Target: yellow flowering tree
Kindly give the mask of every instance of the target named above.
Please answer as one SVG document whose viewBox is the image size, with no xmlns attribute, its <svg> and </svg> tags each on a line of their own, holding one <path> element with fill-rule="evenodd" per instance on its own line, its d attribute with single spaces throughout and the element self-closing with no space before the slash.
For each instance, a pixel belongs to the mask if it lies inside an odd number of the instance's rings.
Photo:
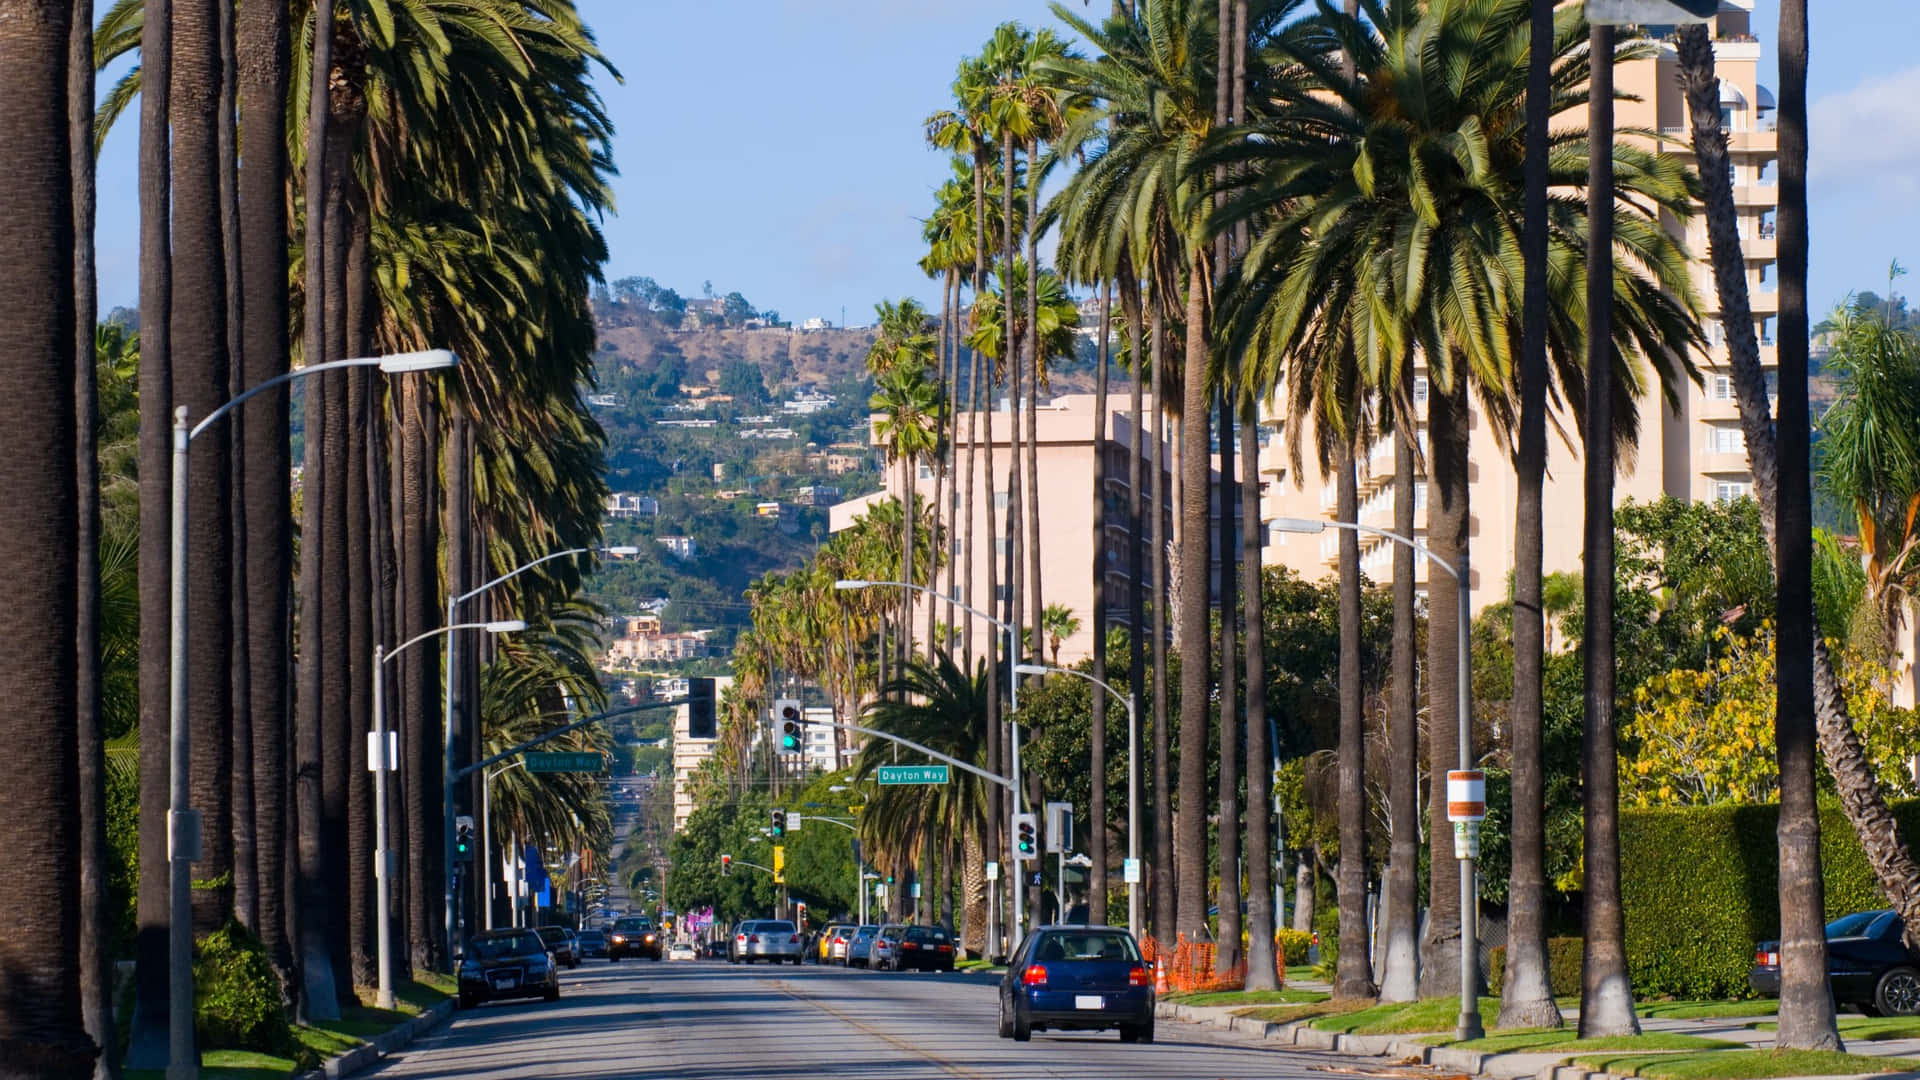
<svg viewBox="0 0 1920 1080">
<path fill-rule="evenodd" d="M 1775 634 L 1772 622 L 1764 622 L 1749 636 L 1721 626 L 1713 631 L 1709 662 L 1702 669 L 1678 668 L 1647 680 L 1635 693 L 1635 713 L 1622 732 L 1628 747 L 1621 759 L 1622 798 L 1638 807 L 1769 802 L 1778 797 L 1773 728 L 1775 705 Z M 1837 642 L 1828 643 L 1841 664 L 1841 682 L 1850 715 L 1883 787 L 1896 795 L 1914 793 L 1908 763 L 1920 750 L 1920 735 L 1913 710 L 1892 707 L 1886 695 L 1888 677 L 1885 668 Z"/>
</svg>

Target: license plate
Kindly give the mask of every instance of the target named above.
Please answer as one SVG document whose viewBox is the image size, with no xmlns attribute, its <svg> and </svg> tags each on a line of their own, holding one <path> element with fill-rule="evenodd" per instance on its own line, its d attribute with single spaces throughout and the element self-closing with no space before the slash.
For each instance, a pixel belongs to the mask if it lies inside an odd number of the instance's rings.
<svg viewBox="0 0 1920 1080">
<path fill-rule="evenodd" d="M 509 976 L 495 976 L 492 980 L 493 987 L 497 989 L 508 989 L 514 987 L 518 981 L 515 977 Z"/>
<path fill-rule="evenodd" d="M 1079 1010 L 1099 1010 L 1104 1008 L 1104 998 L 1100 995 L 1075 995 L 1075 1008 Z"/>
</svg>

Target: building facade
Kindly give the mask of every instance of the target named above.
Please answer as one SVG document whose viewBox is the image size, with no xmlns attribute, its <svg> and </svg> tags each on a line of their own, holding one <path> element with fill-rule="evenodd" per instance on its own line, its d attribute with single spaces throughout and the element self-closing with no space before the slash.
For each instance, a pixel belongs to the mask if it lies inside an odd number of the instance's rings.
<svg viewBox="0 0 1920 1080">
<path fill-rule="evenodd" d="M 683 829 L 695 806 L 691 791 L 691 777 L 713 753 L 718 739 L 693 739 L 690 730 L 690 706 L 683 704 L 673 708 L 673 830 L 677 833 Z M 686 680 L 666 680 L 655 689 L 663 698 L 687 693 Z M 715 700 L 719 701 L 734 681 L 731 677 L 715 678 Z"/>
</svg>

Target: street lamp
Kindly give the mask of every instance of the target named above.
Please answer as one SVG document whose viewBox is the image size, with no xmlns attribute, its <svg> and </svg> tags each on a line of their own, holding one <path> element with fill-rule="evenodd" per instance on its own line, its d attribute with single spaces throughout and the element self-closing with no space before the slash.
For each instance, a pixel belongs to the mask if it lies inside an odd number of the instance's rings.
<svg viewBox="0 0 1920 1080">
<path fill-rule="evenodd" d="M 844 591 L 880 587 L 902 588 L 919 592 L 951 604 L 992 625 L 1006 634 L 1009 640 L 1008 652 L 1017 672 L 1020 643 L 1020 629 L 965 603 L 942 596 L 934 590 L 914 583 L 857 579 L 835 580 L 834 589 Z M 1011 762 L 1014 785 L 1014 812 L 1020 812 L 1025 789 L 1022 778 L 1018 722 L 1009 719 L 1011 734 Z M 1016 879 L 1013 890 L 1015 928 L 1025 927 L 1025 890 Z M 1017 713 L 1019 679 L 1010 677 L 1010 711 Z M 1010 860 L 1010 867 L 1018 874 L 1017 860 Z"/>
<path fill-rule="evenodd" d="M 1457 732 L 1459 770 L 1470 770 L 1473 762 L 1470 702 L 1470 569 L 1467 553 L 1463 551 L 1458 564 L 1453 566 L 1416 540 L 1391 531 L 1356 523 L 1316 519 L 1276 518 L 1270 526 L 1280 532 L 1311 534 L 1334 528 L 1378 536 L 1411 549 L 1456 580 L 1458 609 Z M 1461 1010 L 1456 1033 L 1461 1040 L 1481 1037 L 1484 1033 L 1476 1001 L 1477 985 L 1477 891 L 1475 887 L 1476 861 L 1470 846 L 1456 843 L 1456 855 L 1460 863 Z"/>
<path fill-rule="evenodd" d="M 383 687 L 384 665 L 406 649 L 427 639 L 462 629 L 479 629 L 491 633 L 517 632 L 526 629 L 525 621 L 516 619 L 448 625 L 421 633 L 388 651 L 381 645 L 376 645 L 373 654 L 373 730 L 368 754 L 369 764 L 377 773 L 375 784 L 378 977 L 377 1008 L 388 1009 L 395 1007 L 392 985 L 389 900 L 391 887 L 392 859 L 387 847 L 388 826 L 386 774 L 394 768 L 386 730 Z"/>
<path fill-rule="evenodd" d="M 443 670 L 445 679 L 443 717 L 443 926 L 448 946 L 447 961 L 449 973 L 454 969 L 454 955 L 460 945 L 456 940 L 454 921 L 454 884 L 453 835 L 455 828 L 453 789 L 455 768 L 453 738 L 454 687 L 456 683 L 455 654 L 452 635 L 448 635 L 445 642 Z M 548 561 L 598 550 L 618 556 L 632 556 L 640 550 L 632 545 L 601 548 L 577 547 L 547 554 L 459 595 L 450 595 L 447 601 L 445 626 L 454 627 L 458 605 Z"/>
<path fill-rule="evenodd" d="M 1137 869 L 1140 865 L 1139 837 L 1141 833 L 1140 810 L 1142 799 L 1141 786 L 1142 782 L 1138 741 L 1139 729 L 1133 696 L 1121 693 L 1108 682 L 1078 670 L 1041 664 L 1015 664 L 1014 671 L 1019 674 L 1040 675 L 1055 673 L 1076 677 L 1099 686 L 1126 705 L 1128 716 L 1128 859 Z M 1128 882 L 1128 908 L 1129 930 L 1137 939 L 1141 932 L 1140 882 Z M 1095 822 L 1093 828 L 1103 828 L 1105 823 Z M 1104 908 L 1105 898 L 1100 897 L 1100 903 Z"/>
<path fill-rule="evenodd" d="M 246 390 L 215 409 L 189 429 L 187 406 L 174 409 L 171 490 L 171 574 L 169 723 L 170 733 L 168 840 L 169 878 L 169 1051 L 166 1080 L 191 1080 L 198 1072 L 194 1047 L 194 987 L 192 971 L 191 865 L 200 855 L 201 830 L 198 814 L 190 805 L 191 731 L 187 720 L 189 587 L 187 572 L 188 518 L 187 456 L 192 440 L 244 402 L 268 390 L 313 375 L 353 367 L 376 367 L 388 375 L 446 369 L 458 364 L 457 356 L 446 349 L 327 361 L 287 371 Z"/>
<path fill-rule="evenodd" d="M 521 759 L 484 772 L 482 787 L 481 850 L 482 868 L 480 872 L 483 898 L 483 929 L 493 930 L 492 917 L 491 873 L 490 794 L 490 783 L 493 778 L 513 768 L 525 766 L 525 758 Z"/>
</svg>

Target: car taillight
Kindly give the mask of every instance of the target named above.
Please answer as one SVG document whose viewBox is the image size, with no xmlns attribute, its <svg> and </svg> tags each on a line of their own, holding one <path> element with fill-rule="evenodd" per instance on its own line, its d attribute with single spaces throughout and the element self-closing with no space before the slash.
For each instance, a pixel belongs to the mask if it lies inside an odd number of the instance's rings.
<svg viewBox="0 0 1920 1080">
<path fill-rule="evenodd" d="M 838 945 L 842 945 L 846 944 L 846 939 L 842 937 L 837 937 L 833 940 L 833 944 Z"/>
<path fill-rule="evenodd" d="M 942 952 L 952 952 L 952 945 L 942 945 L 937 948 Z"/>
<path fill-rule="evenodd" d="M 747 938 L 747 944 L 757 944 L 760 940 L 757 935 L 752 935 Z"/>
<path fill-rule="evenodd" d="M 1045 986 L 1048 980 L 1048 973 L 1046 967 L 1042 965 L 1031 965 L 1025 969 L 1022 975 L 1022 983 L 1027 986 Z"/>
<path fill-rule="evenodd" d="M 1756 964 L 1763 966 L 1779 966 L 1779 952 L 1757 951 L 1755 958 Z"/>
<path fill-rule="evenodd" d="M 917 949 L 918 945 L 913 942 L 905 942 L 901 945 L 903 949 Z"/>
<path fill-rule="evenodd" d="M 1151 984 L 1145 967 L 1136 965 L 1130 968 L 1128 975 L 1128 986 L 1133 987 L 1145 987 Z"/>
<path fill-rule="evenodd" d="M 797 934 L 790 936 L 790 943 L 796 944 L 800 943 L 801 939 Z"/>
</svg>

